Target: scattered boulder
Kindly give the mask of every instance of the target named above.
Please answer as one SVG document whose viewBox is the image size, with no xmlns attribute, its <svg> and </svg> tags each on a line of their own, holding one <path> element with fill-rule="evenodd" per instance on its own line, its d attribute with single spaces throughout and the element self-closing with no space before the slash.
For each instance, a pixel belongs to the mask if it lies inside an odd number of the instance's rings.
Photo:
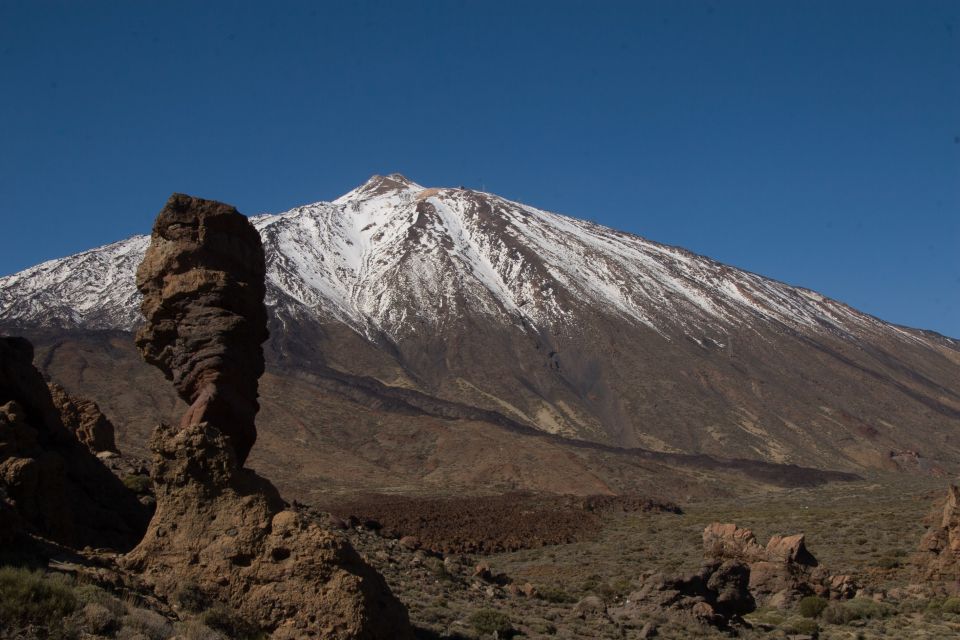
<svg viewBox="0 0 960 640">
<path fill-rule="evenodd" d="M 0 511 L 0 530 L 5 531 L 4 536 L 16 535 L 15 531 L 23 530 L 72 548 L 105 547 L 125 551 L 132 547 L 142 538 L 150 513 L 125 486 L 82 444 L 65 427 L 45 381 L 33 364 L 33 346 L 24 338 L 4 337 L 0 339 L 0 494 L 4 506 Z"/>
<path fill-rule="evenodd" d="M 115 441 L 115 427 L 102 412 L 95 402 L 81 398 L 77 398 L 70 395 L 60 386 L 55 383 L 48 383 L 49 388 L 53 402 L 59 413 L 64 426 L 83 444 L 95 455 L 104 452 L 119 453 Z"/>
<path fill-rule="evenodd" d="M 929 527 L 921 540 L 916 558 L 919 576 L 923 581 L 960 581 L 960 507 L 960 488 L 952 484 L 948 489 L 943 503 L 937 506 L 928 518 Z"/>
<path fill-rule="evenodd" d="M 227 205 L 174 194 L 158 216 L 150 247 L 138 272 L 137 284 L 144 296 L 143 310 L 147 321 L 136 337 L 144 359 L 161 368 L 191 405 L 178 426 L 158 425 L 151 440 L 156 511 L 142 542 L 120 562 L 137 573 L 160 597 L 171 598 L 183 584 L 193 584 L 206 600 L 228 604 L 244 620 L 270 632 L 274 638 L 328 638 L 332 640 L 405 640 L 413 637 L 406 610 L 394 597 L 380 574 L 364 562 L 343 536 L 330 532 L 305 512 L 289 508 L 271 482 L 242 466 L 256 438 L 257 384 L 264 367 L 261 344 L 266 337 L 263 254 L 258 234 L 246 218 Z"/>
</svg>

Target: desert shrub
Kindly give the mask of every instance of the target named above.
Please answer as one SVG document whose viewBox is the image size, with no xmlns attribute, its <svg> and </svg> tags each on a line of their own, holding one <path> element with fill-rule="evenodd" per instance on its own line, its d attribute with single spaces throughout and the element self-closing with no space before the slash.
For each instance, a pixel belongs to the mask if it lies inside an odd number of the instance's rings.
<svg viewBox="0 0 960 640">
<path fill-rule="evenodd" d="M 470 616 L 469 622 L 478 633 L 485 634 L 492 634 L 495 632 L 502 636 L 507 637 L 512 633 L 513 628 L 509 617 L 502 613 L 492 609 L 480 609 Z"/>
<path fill-rule="evenodd" d="M 890 605 L 865 598 L 856 598 L 846 602 L 844 606 L 851 610 L 855 619 L 874 619 L 886 617 L 893 614 L 894 610 Z"/>
<path fill-rule="evenodd" d="M 146 493 L 151 489 L 152 483 L 149 477 L 145 475 L 134 474 L 132 475 L 127 475 L 122 479 L 122 483 L 129 489 L 134 492 L 139 494 Z"/>
<path fill-rule="evenodd" d="M 880 569 L 889 570 L 895 569 L 901 566 L 901 563 L 899 559 L 893 556 L 888 555 L 882 557 L 878 560 L 877 565 Z"/>
<path fill-rule="evenodd" d="M 102 604 L 96 602 L 92 602 L 85 605 L 80 613 L 80 618 L 82 622 L 82 626 L 84 630 L 94 634 L 103 635 L 111 634 L 119 628 L 120 622 L 120 618 L 113 611 Z"/>
<path fill-rule="evenodd" d="M 174 601 L 184 610 L 190 613 L 199 613 L 208 608 L 210 604 L 209 600 L 197 584 L 191 582 L 187 582 L 180 587 L 175 593 L 173 597 Z"/>
<path fill-rule="evenodd" d="M 150 640 L 165 640 L 173 634 L 173 627 L 166 618 L 159 614 L 149 610 L 132 608 L 121 620 L 121 629 L 118 638 L 129 637 L 134 637 L 139 634 L 146 637 Z"/>
<path fill-rule="evenodd" d="M 41 572 L 12 567 L 0 567 L 0 628 L 12 628 L 19 625 L 33 625 L 44 626 L 57 623 L 77 609 L 77 600 L 68 581 L 58 577 L 46 576 Z"/>
<path fill-rule="evenodd" d="M 572 603 L 576 601 L 576 598 L 575 598 L 562 589 L 554 586 L 544 586 L 542 587 L 538 587 L 537 597 L 548 602 L 559 604 Z"/>
<path fill-rule="evenodd" d="M 203 612 L 200 618 L 201 622 L 208 627 L 222 633 L 231 638 L 243 640 L 254 640 L 265 637 L 260 629 L 239 617 L 237 613 L 222 604 L 218 603 Z"/>
<path fill-rule="evenodd" d="M 827 623 L 844 625 L 854 620 L 877 619 L 892 615 L 895 611 L 892 606 L 865 598 L 857 598 L 842 603 L 832 602 L 823 610 L 822 617 Z"/>
<path fill-rule="evenodd" d="M 808 596 L 803 598 L 799 601 L 798 610 L 801 616 L 805 618 L 817 618 L 824 610 L 828 604 L 827 600 L 818 596 Z"/>
<path fill-rule="evenodd" d="M 780 628 L 788 634 L 798 634 L 816 636 L 819 634 L 819 626 L 815 620 L 804 618 L 795 618 L 785 622 Z"/>
<path fill-rule="evenodd" d="M 827 607 L 823 610 L 821 616 L 824 621 L 830 624 L 844 625 L 853 620 L 852 615 L 842 603 L 838 602 L 830 602 Z"/>
<path fill-rule="evenodd" d="M 112 594 L 101 588 L 91 584 L 81 584 L 74 588 L 73 592 L 78 602 L 78 606 L 84 606 L 88 604 L 96 604 L 101 605 L 106 608 L 114 615 L 119 618 L 126 614 L 127 608 L 125 604 Z"/>
<path fill-rule="evenodd" d="M 200 621 L 195 619 L 176 624 L 176 630 L 178 637 L 184 640 L 228 640 L 226 636 L 206 626 Z"/>
<path fill-rule="evenodd" d="M 960 614 L 960 597 L 948 597 L 942 604 L 940 608 L 943 613 L 956 614 Z"/>
</svg>

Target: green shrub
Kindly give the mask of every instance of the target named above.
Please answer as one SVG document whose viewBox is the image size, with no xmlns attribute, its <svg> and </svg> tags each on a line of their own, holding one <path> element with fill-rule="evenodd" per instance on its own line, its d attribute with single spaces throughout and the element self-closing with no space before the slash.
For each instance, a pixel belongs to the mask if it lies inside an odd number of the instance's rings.
<svg viewBox="0 0 960 640">
<path fill-rule="evenodd" d="M 876 619 L 892 615 L 895 611 L 892 606 L 865 598 L 856 598 L 843 603 L 832 602 L 825 608 L 821 615 L 822 619 L 831 624 L 843 625 L 855 620 Z"/>
<path fill-rule="evenodd" d="M 948 597 L 942 604 L 940 608 L 942 612 L 952 614 L 960 614 L 960 597 Z"/>
<path fill-rule="evenodd" d="M 12 628 L 20 625 L 55 626 L 59 627 L 59 622 L 76 610 L 78 604 L 69 581 L 57 576 L 46 576 L 41 572 L 11 567 L 0 567 L 0 628 Z"/>
<path fill-rule="evenodd" d="M 492 609 L 481 609 L 472 614 L 469 619 L 470 623 L 476 631 L 482 634 L 493 634 L 494 632 L 503 637 L 507 637 L 512 633 L 513 628 L 509 617 L 502 613 Z"/>
<path fill-rule="evenodd" d="M 148 476 L 135 474 L 136 475 L 128 475 L 123 478 L 122 482 L 127 488 L 136 493 L 141 494 L 148 493 L 152 486 L 152 481 Z"/>
<path fill-rule="evenodd" d="M 839 602 L 830 602 L 821 615 L 822 619 L 826 622 L 830 624 L 844 625 L 850 622 L 853 618 L 851 614 L 843 604 Z"/>
<path fill-rule="evenodd" d="M 111 613 L 118 617 L 122 617 L 127 611 L 126 605 L 113 595 L 107 591 L 101 588 L 91 584 L 81 584 L 74 588 L 73 592 L 78 602 L 78 607 L 90 604 L 96 604 L 101 605 L 108 609 Z"/>
<path fill-rule="evenodd" d="M 856 598 L 843 604 L 853 613 L 855 619 L 876 619 L 886 617 L 894 613 L 894 608 L 887 604 L 878 602 L 871 599 L 865 598 Z"/>
<path fill-rule="evenodd" d="M 819 626 L 815 620 L 801 618 L 799 619 L 792 619 L 784 623 L 780 628 L 788 634 L 799 634 L 815 636 L 819 635 Z"/>
<path fill-rule="evenodd" d="M 816 596 L 808 596 L 803 598 L 799 601 L 798 610 L 801 615 L 806 618 L 817 618 L 828 605 L 828 601 L 822 597 Z"/>
<path fill-rule="evenodd" d="M 576 602 L 576 598 L 575 598 L 562 589 L 554 586 L 543 586 L 538 588 L 537 597 L 548 602 L 559 604 L 563 604 Z"/>
</svg>

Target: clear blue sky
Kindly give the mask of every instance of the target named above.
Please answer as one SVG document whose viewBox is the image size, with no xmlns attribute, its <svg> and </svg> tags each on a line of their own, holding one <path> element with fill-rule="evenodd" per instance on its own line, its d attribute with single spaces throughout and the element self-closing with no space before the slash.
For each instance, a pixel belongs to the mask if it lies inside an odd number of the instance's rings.
<svg viewBox="0 0 960 640">
<path fill-rule="evenodd" d="M 678 245 L 783 281 L 813 288 L 888 320 L 960 336 L 960 1 L 840 1 L 478 2 L 196 2 L 0 0 L 0 205 L 2 274 L 147 230 L 169 192 L 182 191 L 227 201 L 251 215 L 338 196 L 375 173 L 400 172 L 427 186 L 468 185 Z"/>
</svg>

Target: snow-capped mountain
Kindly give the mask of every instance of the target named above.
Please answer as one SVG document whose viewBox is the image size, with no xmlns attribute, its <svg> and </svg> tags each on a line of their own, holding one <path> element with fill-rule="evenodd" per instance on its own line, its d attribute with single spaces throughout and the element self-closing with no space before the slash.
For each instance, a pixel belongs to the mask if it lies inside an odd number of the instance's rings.
<svg viewBox="0 0 960 640">
<path fill-rule="evenodd" d="M 272 339 L 267 350 L 275 368 L 370 382 L 384 393 L 418 393 L 420 409 L 455 415 L 464 407 L 502 416 L 507 422 L 564 436 L 616 446 L 755 457 L 774 461 L 854 467 L 886 465 L 892 451 L 907 450 L 960 462 L 960 451 L 941 437 L 960 428 L 960 343 L 942 336 L 891 325 L 829 298 L 632 235 L 466 188 L 426 188 L 397 174 L 375 177 L 337 199 L 252 218 L 266 249 Z M 75 332 L 133 329 L 140 320 L 134 274 L 150 238 L 138 236 L 0 278 L 0 325 L 17 330 Z"/>
<path fill-rule="evenodd" d="M 564 301 L 572 299 L 603 307 L 632 322 L 643 324 L 670 340 L 680 330 L 694 337 L 736 326 L 775 322 L 792 326 L 851 333 L 873 330 L 915 336 L 814 292 L 749 273 L 685 251 L 585 221 L 551 213 L 488 194 L 464 189 L 427 189 L 397 174 L 376 177 L 332 202 L 320 202 L 275 215 L 261 215 L 251 219 L 263 238 L 268 259 L 269 306 L 294 305 L 313 313 L 333 316 L 364 334 L 400 337 L 413 317 L 418 325 L 444 322 L 453 311 L 477 313 L 544 329 L 575 320 L 575 312 Z M 0 321 L 104 329 L 132 329 L 140 320 L 134 274 L 150 239 L 140 235 L 62 259 L 49 261 L 0 280 Z"/>
</svg>

